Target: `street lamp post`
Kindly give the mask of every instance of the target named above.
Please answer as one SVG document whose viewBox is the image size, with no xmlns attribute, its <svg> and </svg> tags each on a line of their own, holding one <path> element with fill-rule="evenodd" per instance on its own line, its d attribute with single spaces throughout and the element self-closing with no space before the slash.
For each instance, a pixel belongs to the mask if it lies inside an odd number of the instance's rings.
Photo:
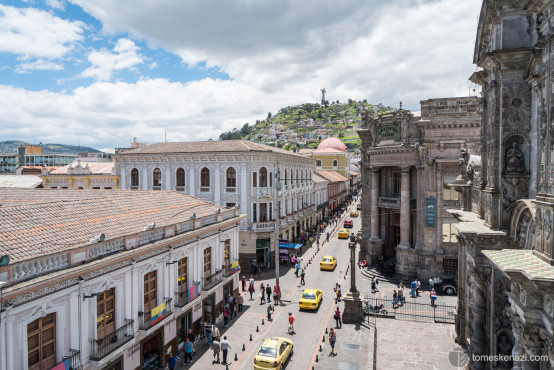
<svg viewBox="0 0 554 370">
<path fill-rule="evenodd" d="M 350 263 L 351 285 L 350 289 L 343 300 L 345 304 L 343 316 L 343 321 L 349 323 L 359 322 L 363 318 L 362 301 L 360 293 L 356 288 L 355 269 L 355 256 L 356 244 L 361 241 L 361 230 L 355 235 L 351 235 L 349 244 L 350 254 Z"/>
</svg>

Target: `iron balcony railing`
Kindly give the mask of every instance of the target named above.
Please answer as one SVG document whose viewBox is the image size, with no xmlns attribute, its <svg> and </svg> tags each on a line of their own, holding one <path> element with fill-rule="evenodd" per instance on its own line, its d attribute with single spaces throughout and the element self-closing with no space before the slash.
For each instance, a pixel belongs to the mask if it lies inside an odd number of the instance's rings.
<svg viewBox="0 0 554 370">
<path fill-rule="evenodd" d="M 240 271 L 240 265 L 238 265 L 238 268 L 234 270 L 231 269 L 231 265 L 238 260 L 235 261 L 231 263 L 231 262 L 227 265 L 224 266 L 223 271 L 223 275 L 224 277 L 228 277 L 239 271 Z"/>
<path fill-rule="evenodd" d="M 172 299 L 167 297 L 165 299 L 166 306 L 165 315 L 161 320 L 154 322 L 152 315 L 152 311 L 144 312 L 138 312 L 139 322 L 139 330 L 147 330 L 158 323 L 164 320 L 168 317 L 173 314 Z"/>
<path fill-rule="evenodd" d="M 202 290 L 208 290 L 212 288 L 221 282 L 223 277 L 223 270 L 218 270 L 213 274 L 209 276 L 203 278 L 203 285 Z"/>
<path fill-rule="evenodd" d="M 134 338 L 133 326 L 134 320 L 130 319 L 126 319 L 124 325 L 113 332 L 100 339 L 90 339 L 91 351 L 90 359 L 93 361 L 99 361 L 126 343 Z"/>
<path fill-rule="evenodd" d="M 61 361 L 60 363 L 56 364 L 55 368 L 61 367 L 62 368 L 72 370 L 81 370 L 82 368 L 80 360 L 80 351 L 75 349 L 70 348 L 69 351 L 69 355 L 64 356 Z"/>
<path fill-rule="evenodd" d="M 175 292 L 175 298 L 174 303 L 175 307 L 179 307 L 179 308 L 183 307 L 187 304 L 189 303 L 189 297 L 188 290 L 185 290 L 181 292 Z"/>
</svg>

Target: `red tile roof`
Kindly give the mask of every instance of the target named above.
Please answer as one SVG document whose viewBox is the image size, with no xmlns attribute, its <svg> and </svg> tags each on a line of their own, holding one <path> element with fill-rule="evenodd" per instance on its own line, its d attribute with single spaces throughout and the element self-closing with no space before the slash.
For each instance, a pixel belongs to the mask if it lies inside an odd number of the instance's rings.
<svg viewBox="0 0 554 370">
<path fill-rule="evenodd" d="M 313 171 L 316 173 L 326 179 L 332 182 L 337 182 L 346 181 L 349 179 L 347 179 L 343 176 L 335 172 L 331 171 Z"/>
<path fill-rule="evenodd" d="M 168 191 L 92 190 L 14 189 L 0 189 L 0 255 L 8 254 L 13 262 L 24 260 L 48 253 L 74 248 L 88 243 L 96 235 L 104 233 L 106 240 L 113 239 L 141 232 L 146 225 L 155 222 L 156 228 L 188 221 L 194 212 L 197 218 L 214 214 L 220 207 L 178 192 Z"/>
</svg>

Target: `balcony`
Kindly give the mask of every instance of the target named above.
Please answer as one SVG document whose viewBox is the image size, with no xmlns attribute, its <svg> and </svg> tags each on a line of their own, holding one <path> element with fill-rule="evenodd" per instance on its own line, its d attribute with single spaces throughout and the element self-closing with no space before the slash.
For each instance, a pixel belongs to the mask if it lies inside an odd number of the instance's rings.
<svg viewBox="0 0 554 370">
<path fill-rule="evenodd" d="M 379 197 L 378 200 L 378 205 L 379 207 L 400 209 L 400 204 L 401 202 L 400 197 Z"/>
<path fill-rule="evenodd" d="M 203 285 L 202 290 L 206 291 L 214 287 L 222 281 L 223 275 L 223 270 L 220 270 L 215 273 L 209 276 L 203 278 Z"/>
<path fill-rule="evenodd" d="M 125 324 L 114 332 L 100 339 L 91 339 L 90 342 L 91 353 L 90 357 L 91 361 L 99 361 L 120 347 L 134 338 L 133 328 L 134 320 L 125 319 Z"/>
<path fill-rule="evenodd" d="M 229 264 L 223 267 L 223 275 L 224 277 L 228 277 L 240 271 L 240 264 L 238 264 L 238 261 L 239 260 L 235 260 L 234 262 Z M 231 267 L 232 265 L 235 261 L 236 262 L 238 267 L 233 270 Z"/>
<path fill-rule="evenodd" d="M 446 208 L 460 208 L 461 206 L 460 202 L 457 200 L 443 200 L 443 207 Z"/>
<path fill-rule="evenodd" d="M 179 307 L 179 308 L 183 307 L 189 303 L 189 297 L 188 290 L 185 290 L 181 292 L 175 292 L 174 295 L 174 303 L 175 307 Z"/>
<path fill-rule="evenodd" d="M 252 231 L 273 231 L 275 228 L 275 221 L 265 221 L 267 222 L 262 222 L 252 223 L 251 226 Z"/>
<path fill-rule="evenodd" d="M 173 313 L 172 306 L 172 298 L 167 298 L 166 296 L 165 300 L 166 306 L 165 312 L 162 316 L 155 318 L 152 317 L 152 311 L 146 312 L 138 312 L 139 320 L 139 329 L 144 331 L 148 330 L 161 321 L 162 321 Z"/>
</svg>

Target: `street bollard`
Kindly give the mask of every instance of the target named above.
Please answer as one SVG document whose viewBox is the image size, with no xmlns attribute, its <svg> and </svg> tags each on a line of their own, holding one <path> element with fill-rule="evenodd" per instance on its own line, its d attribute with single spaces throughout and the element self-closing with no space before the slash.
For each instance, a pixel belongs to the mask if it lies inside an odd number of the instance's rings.
<svg viewBox="0 0 554 370">
<path fill-rule="evenodd" d="M 259 327 L 257 325 L 256 330 L 256 332 L 259 332 Z"/>
<path fill-rule="evenodd" d="M 325 333 L 326 334 L 328 334 L 328 328 L 326 328 Z"/>
<path fill-rule="evenodd" d="M 322 341 L 324 344 L 325 340 L 325 335 L 323 335 Z"/>
<path fill-rule="evenodd" d="M 243 342 L 242 351 L 245 351 L 245 345 Z"/>
<path fill-rule="evenodd" d="M 316 358 L 315 362 L 319 362 L 318 356 L 316 353 Z"/>
<path fill-rule="evenodd" d="M 250 341 L 254 340 L 252 338 L 252 334 L 250 334 L 250 338 L 249 341 Z"/>
<path fill-rule="evenodd" d="M 262 325 L 266 324 L 265 323 L 263 317 L 262 320 Z"/>
<path fill-rule="evenodd" d="M 226 370 L 229 370 L 228 364 L 226 364 Z"/>
<path fill-rule="evenodd" d="M 234 361 L 238 361 L 238 357 L 236 352 L 235 354 Z"/>
<path fill-rule="evenodd" d="M 322 352 L 322 348 L 321 343 L 319 347 L 319 352 Z"/>
</svg>

